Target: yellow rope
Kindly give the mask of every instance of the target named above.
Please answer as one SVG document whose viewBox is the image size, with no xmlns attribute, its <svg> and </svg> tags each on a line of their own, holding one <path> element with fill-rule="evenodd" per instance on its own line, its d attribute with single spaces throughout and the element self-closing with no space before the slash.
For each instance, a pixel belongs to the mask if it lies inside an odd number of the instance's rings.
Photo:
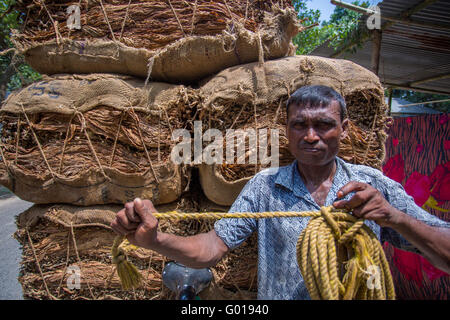
<svg viewBox="0 0 450 320">
<path fill-rule="evenodd" d="M 307 226 L 299 236 L 296 247 L 298 265 L 310 295 L 312 299 L 342 300 L 351 299 L 373 299 L 378 300 L 395 299 L 394 287 L 388 263 L 381 245 L 377 237 L 364 223 L 363 219 L 358 219 L 349 213 L 330 207 L 322 207 L 320 211 L 291 212 L 233 213 L 214 212 L 208 213 L 181 213 L 173 211 L 165 213 L 152 213 L 158 219 L 205 219 L 244 218 L 305 217 L 312 217 Z M 128 262 L 119 246 L 123 240 L 123 236 L 118 236 L 115 240 L 112 251 L 113 261 L 117 267 L 124 289 L 134 288 L 140 285 L 141 276 L 137 269 Z"/>
<path fill-rule="evenodd" d="M 142 281 L 142 276 L 134 265 L 126 259 L 124 252 L 119 246 L 124 242 L 125 238 L 122 236 L 117 236 L 114 240 L 111 253 L 112 255 L 112 261 L 116 266 L 117 272 L 121 281 L 122 287 L 124 290 L 128 290 L 139 287 Z"/>
</svg>

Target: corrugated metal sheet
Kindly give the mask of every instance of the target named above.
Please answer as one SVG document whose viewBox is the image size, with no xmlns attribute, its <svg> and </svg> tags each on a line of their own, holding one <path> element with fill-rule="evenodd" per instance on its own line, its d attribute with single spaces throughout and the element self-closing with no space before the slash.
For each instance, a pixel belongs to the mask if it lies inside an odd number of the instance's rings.
<svg viewBox="0 0 450 320">
<path fill-rule="evenodd" d="M 410 87 L 420 90 L 427 90 L 450 94 L 450 0 L 439 0 L 409 17 L 412 21 L 434 24 L 444 25 L 449 28 L 445 30 L 420 26 L 414 26 L 401 23 L 397 23 L 383 30 L 379 71 L 380 80 L 386 85 L 395 85 L 405 87 Z M 400 17 L 402 13 L 424 1 L 421 0 L 385 0 L 377 5 L 381 8 L 381 16 Z M 355 54 L 345 53 L 338 56 L 355 62 L 369 69 L 371 69 L 372 41 L 368 40 Z M 324 44 L 310 54 L 314 55 L 331 57 L 336 51 Z M 449 74 L 448 78 L 416 84 L 410 84 L 416 81 Z M 361 23 L 359 28 L 366 28 L 365 23 Z M 382 25 L 389 22 L 382 20 Z"/>
</svg>

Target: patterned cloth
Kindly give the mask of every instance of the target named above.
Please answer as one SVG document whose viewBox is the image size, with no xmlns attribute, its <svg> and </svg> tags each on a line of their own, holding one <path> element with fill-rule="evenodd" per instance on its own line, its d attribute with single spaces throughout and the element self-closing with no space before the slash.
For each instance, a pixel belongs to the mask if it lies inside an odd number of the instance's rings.
<svg viewBox="0 0 450 320">
<path fill-rule="evenodd" d="M 246 218 L 236 219 L 221 219 L 215 223 L 215 231 L 230 249 L 236 248 L 255 231 L 258 231 L 258 299 L 274 299 L 278 300 L 299 299 L 310 299 L 306 286 L 299 270 L 296 259 L 296 243 L 300 234 L 307 225 L 310 218 L 292 217 L 294 218 L 277 218 L 255 219 Z M 306 211 L 316 211 L 320 209 L 305 186 L 297 169 L 297 160 L 290 165 L 274 169 L 268 169 L 260 172 L 248 182 L 228 212 Z M 381 192 L 391 205 L 415 218 L 433 226 L 450 227 L 450 223 L 442 221 L 422 209 L 415 204 L 413 198 L 406 194 L 402 185 L 384 176 L 380 171 L 366 166 L 349 164 L 336 156 L 337 167 L 333 183 L 326 199 L 325 206 L 332 205 L 340 188 L 351 181 L 358 181 L 370 184 Z M 374 232 L 382 242 L 387 241 L 399 248 L 411 251 L 416 249 L 399 234 L 389 228 L 382 228 L 373 221 L 364 221 Z M 344 199 L 350 199 L 354 193 L 350 193 Z"/>
</svg>

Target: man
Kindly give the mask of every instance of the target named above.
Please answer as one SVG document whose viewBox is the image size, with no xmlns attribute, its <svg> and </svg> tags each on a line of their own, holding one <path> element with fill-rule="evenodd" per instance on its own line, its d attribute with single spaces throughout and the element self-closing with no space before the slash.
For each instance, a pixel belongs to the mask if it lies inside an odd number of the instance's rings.
<svg viewBox="0 0 450 320">
<path fill-rule="evenodd" d="M 340 137 L 347 127 L 345 102 L 337 92 L 325 86 L 307 86 L 297 90 L 287 102 L 287 134 L 290 152 L 297 158 L 291 165 L 274 170 L 269 169 L 259 173 L 248 182 L 232 206 L 229 212 L 304 211 L 319 210 L 321 206 L 352 209 L 353 215 L 366 219 L 366 223 L 382 241 L 387 241 L 402 249 L 416 250 L 442 271 L 450 272 L 450 224 L 440 220 L 418 207 L 400 184 L 387 178 L 378 170 L 365 166 L 349 164 L 337 157 Z M 158 220 L 150 213 L 157 212 L 150 201 L 136 200 L 126 204 L 112 224 L 113 229 L 120 234 L 126 235 L 131 243 L 156 251 L 187 266 L 200 268 L 215 265 L 226 253 L 239 245 L 254 231 L 258 231 L 258 299 L 308 299 L 309 295 L 296 262 L 296 241 L 310 218 L 224 219 L 217 221 L 213 231 L 189 237 L 183 237 L 157 232 Z"/>
</svg>

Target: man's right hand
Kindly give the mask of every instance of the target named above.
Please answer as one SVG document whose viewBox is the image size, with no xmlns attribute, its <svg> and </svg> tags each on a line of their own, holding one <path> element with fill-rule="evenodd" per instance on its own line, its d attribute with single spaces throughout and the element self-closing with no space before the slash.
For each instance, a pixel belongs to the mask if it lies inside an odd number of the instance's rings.
<svg viewBox="0 0 450 320">
<path fill-rule="evenodd" d="M 137 198 L 132 202 L 126 203 L 124 209 L 120 210 L 111 224 L 111 226 L 116 233 L 126 236 L 129 242 L 134 245 L 150 249 L 157 243 L 157 234 L 158 220 L 151 214 L 157 212 L 150 200 L 142 200 Z"/>
</svg>

